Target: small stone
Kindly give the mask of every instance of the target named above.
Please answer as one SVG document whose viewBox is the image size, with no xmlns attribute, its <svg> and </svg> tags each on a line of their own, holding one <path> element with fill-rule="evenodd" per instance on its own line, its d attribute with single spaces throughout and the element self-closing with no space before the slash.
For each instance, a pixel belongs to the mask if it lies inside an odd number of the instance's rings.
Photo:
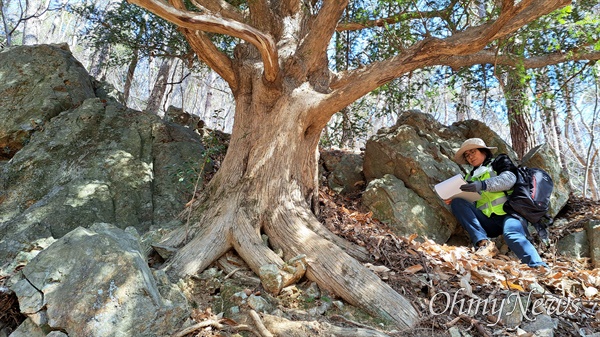
<svg viewBox="0 0 600 337">
<path fill-rule="evenodd" d="M 448 330 L 451 336 L 452 337 L 462 337 L 460 330 L 457 327 L 453 326 L 454 327 L 450 327 L 449 330 Z"/>
<path fill-rule="evenodd" d="M 261 266 L 259 270 L 259 275 L 261 282 L 263 286 L 269 293 L 274 294 L 278 294 L 283 286 L 283 281 L 278 267 L 274 264 L 266 264 L 268 265 Z"/>
<path fill-rule="evenodd" d="M 311 298 L 317 299 L 320 298 L 321 294 L 320 290 L 318 286 L 315 282 L 311 282 L 310 284 L 305 291 L 305 293 L 306 297 Z"/>
<path fill-rule="evenodd" d="M 250 297 L 249 295 L 247 302 L 249 306 L 253 309 L 258 312 L 263 312 L 265 313 L 270 311 L 271 306 L 267 300 L 260 296 L 251 295 Z"/>
</svg>

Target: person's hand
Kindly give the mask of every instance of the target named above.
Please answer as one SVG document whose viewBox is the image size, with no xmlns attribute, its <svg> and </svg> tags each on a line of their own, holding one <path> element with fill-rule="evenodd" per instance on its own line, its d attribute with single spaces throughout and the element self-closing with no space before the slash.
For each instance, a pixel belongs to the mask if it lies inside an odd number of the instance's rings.
<svg viewBox="0 0 600 337">
<path fill-rule="evenodd" d="M 485 183 L 481 181 L 477 181 L 472 183 L 461 185 L 460 188 L 461 191 L 470 192 L 480 192 L 480 191 L 485 189 Z"/>
</svg>

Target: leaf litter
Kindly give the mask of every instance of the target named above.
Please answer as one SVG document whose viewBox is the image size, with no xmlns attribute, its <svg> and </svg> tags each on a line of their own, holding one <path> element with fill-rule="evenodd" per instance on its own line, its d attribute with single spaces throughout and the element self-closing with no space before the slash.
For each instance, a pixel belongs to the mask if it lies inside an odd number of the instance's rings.
<svg viewBox="0 0 600 337">
<path fill-rule="evenodd" d="M 367 266 L 375 272 L 393 288 L 406 297 L 421 311 L 423 321 L 415 331 L 426 331 L 447 334 L 448 327 L 457 326 L 475 336 L 534 336 L 516 326 L 506 326 L 500 310 L 489 307 L 511 297 L 521 299 L 521 323 L 525 324 L 542 314 L 552 317 L 554 324 L 554 336 L 586 336 L 600 331 L 600 268 L 592 269 L 590 259 L 577 259 L 556 254 L 555 244 L 549 248 L 537 248 L 550 268 L 533 268 L 523 264 L 512 254 L 499 254 L 495 256 L 478 256 L 470 247 L 439 244 L 431 240 L 413 235 L 406 237 L 394 234 L 388 226 L 374 218 L 372 213 L 363 210 L 358 196 L 352 197 L 339 195 L 323 186 L 320 192 L 322 222 L 334 233 L 367 249 L 373 259 Z M 555 240 L 571 233 L 583 230 L 583 224 L 590 219 L 600 219 L 600 203 L 572 196 L 558 218 L 567 219 L 560 224 L 549 227 L 550 237 Z M 479 310 L 468 310 L 468 303 L 472 306 L 480 304 Z M 411 332 L 405 331 L 400 335 L 407 336 Z M 487 311 L 480 308 L 488 303 Z"/>
</svg>

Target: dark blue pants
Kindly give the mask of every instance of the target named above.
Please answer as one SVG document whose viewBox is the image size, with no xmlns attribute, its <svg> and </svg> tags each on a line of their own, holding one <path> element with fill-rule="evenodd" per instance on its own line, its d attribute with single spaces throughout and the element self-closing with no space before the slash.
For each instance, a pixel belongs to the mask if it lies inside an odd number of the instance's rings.
<svg viewBox="0 0 600 337">
<path fill-rule="evenodd" d="M 517 256 L 521 261 L 531 267 L 542 266 L 548 267 L 542 260 L 535 247 L 528 239 L 525 229 L 520 220 L 508 214 L 500 216 L 494 214 L 488 217 L 472 203 L 466 200 L 460 198 L 452 199 L 451 205 L 451 209 L 458 221 L 467 232 L 474 246 L 479 241 L 503 235 L 504 239 L 508 246 Z"/>
</svg>

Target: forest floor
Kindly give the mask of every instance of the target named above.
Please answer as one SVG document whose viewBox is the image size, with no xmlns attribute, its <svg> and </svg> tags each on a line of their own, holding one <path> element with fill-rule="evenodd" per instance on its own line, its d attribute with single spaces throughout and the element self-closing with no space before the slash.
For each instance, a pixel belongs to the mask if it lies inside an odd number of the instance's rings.
<svg viewBox="0 0 600 337">
<path fill-rule="evenodd" d="M 395 235 L 383 224 L 361 209 L 360 198 L 343 197 L 323 187 L 320 192 L 321 220 L 332 232 L 367 249 L 371 253 L 372 261 L 365 263 L 394 289 L 405 296 L 421 314 L 421 320 L 416 328 L 400 331 L 375 319 L 322 290 L 318 296 L 310 294 L 316 286 L 305 279 L 273 298 L 264 292 L 252 272 L 241 273 L 243 262 L 233 256 L 228 257 L 238 268 L 232 271 L 216 266 L 220 277 L 201 276 L 193 287 L 198 291 L 191 291 L 198 308 L 195 312 L 196 329 L 180 336 L 336 336 L 355 337 L 446 336 L 456 337 L 465 336 L 600 336 L 600 268 L 592 269 L 589 258 L 577 259 L 556 255 L 555 241 L 567 234 L 583 230 L 583 224 L 590 219 L 600 219 L 600 202 L 571 197 L 555 223 L 549 230 L 553 245 L 539 250 L 550 268 L 534 269 L 522 264 L 500 245 L 501 253 L 494 257 L 476 255 L 470 247 L 442 245 L 415 237 L 403 237 Z M 247 295 L 260 295 L 273 305 L 284 322 L 274 328 L 273 315 L 257 316 L 251 307 L 257 307 L 231 294 L 236 290 L 227 290 L 224 279 L 231 277 Z M 239 314 L 227 314 L 228 308 L 239 304 Z M 521 306 L 515 306 L 515 298 L 521 299 Z M 544 323 L 537 315 L 547 317 Z"/>
<path fill-rule="evenodd" d="M 598 332 L 600 337 L 600 268 L 593 269 L 589 258 L 578 259 L 556 255 L 556 241 L 570 233 L 582 231 L 585 223 L 592 219 L 600 220 L 600 203 L 585 199 L 572 197 L 555 220 L 555 224 L 548 228 L 552 244 L 547 248 L 537 245 L 540 253 L 550 267 L 537 269 L 521 264 L 514 254 L 507 252 L 507 245 L 499 246 L 501 253 L 494 257 L 476 255 L 471 247 L 440 245 L 428 240 L 423 241 L 414 236 L 409 238 L 397 236 L 390 232 L 385 225 L 373 219 L 370 213 L 361 212 L 360 200 L 342 197 L 322 190 L 321 197 L 327 206 L 323 210 L 324 223 L 337 234 L 368 249 L 377 265 L 385 266 L 387 270 L 382 275 L 393 288 L 407 297 L 421 312 L 423 319 L 413 333 L 420 335 L 419 331 L 437 336 L 446 334 L 453 325 L 461 331 L 470 331 L 471 336 L 528 336 L 532 335 L 516 329 L 517 325 L 525 324 L 543 311 L 553 318 L 555 326 L 554 336 L 585 336 Z M 510 316 L 500 319 L 494 309 L 485 314 L 481 308 L 469 313 L 468 303 L 482 304 L 486 298 L 490 306 L 511 298 L 520 297 L 523 301 L 524 319 L 520 320 Z M 446 302 L 447 293 L 455 304 L 464 301 L 464 308 Z M 540 304 L 540 308 L 531 308 L 536 301 Z M 406 332 L 401 336 L 411 335 Z M 497 243 L 502 244 L 501 238 Z"/>
<path fill-rule="evenodd" d="M 442 245 L 415 236 L 407 237 L 398 236 L 362 208 L 359 197 L 343 197 L 323 187 L 320 192 L 320 219 L 332 232 L 369 250 L 372 260 L 364 263 L 393 288 L 408 299 L 421 314 L 421 322 L 414 329 L 400 331 L 347 304 L 305 279 L 287 288 L 277 298 L 266 294 L 257 278 L 234 253 L 229 253 L 200 275 L 186 279 L 182 286 L 195 307 L 187 329 L 171 334 L 180 337 L 201 337 L 284 336 L 289 337 L 312 336 L 375 337 L 426 336 L 521 336 L 600 336 L 600 268 L 592 269 L 589 258 L 578 259 L 556 255 L 556 240 L 570 233 L 581 231 L 586 221 L 600 219 L 600 202 L 572 197 L 549 230 L 553 245 L 539 250 L 550 268 L 535 269 L 519 263 L 515 256 L 499 246 L 501 253 L 493 257 L 476 255 L 470 247 Z M 0 320 L 13 322 L 15 328 L 24 317 L 19 314 L 15 297 L 0 296 Z M 531 322 L 539 316 L 549 317 L 547 321 L 536 326 Z M 548 327 L 553 334 L 532 334 L 537 331 Z M 271 314 L 256 314 L 265 306 Z M 511 308 L 520 315 L 505 314 Z M 514 303 L 520 297 L 522 305 L 517 308 Z M 252 298 L 266 300 L 252 302 Z"/>
</svg>

